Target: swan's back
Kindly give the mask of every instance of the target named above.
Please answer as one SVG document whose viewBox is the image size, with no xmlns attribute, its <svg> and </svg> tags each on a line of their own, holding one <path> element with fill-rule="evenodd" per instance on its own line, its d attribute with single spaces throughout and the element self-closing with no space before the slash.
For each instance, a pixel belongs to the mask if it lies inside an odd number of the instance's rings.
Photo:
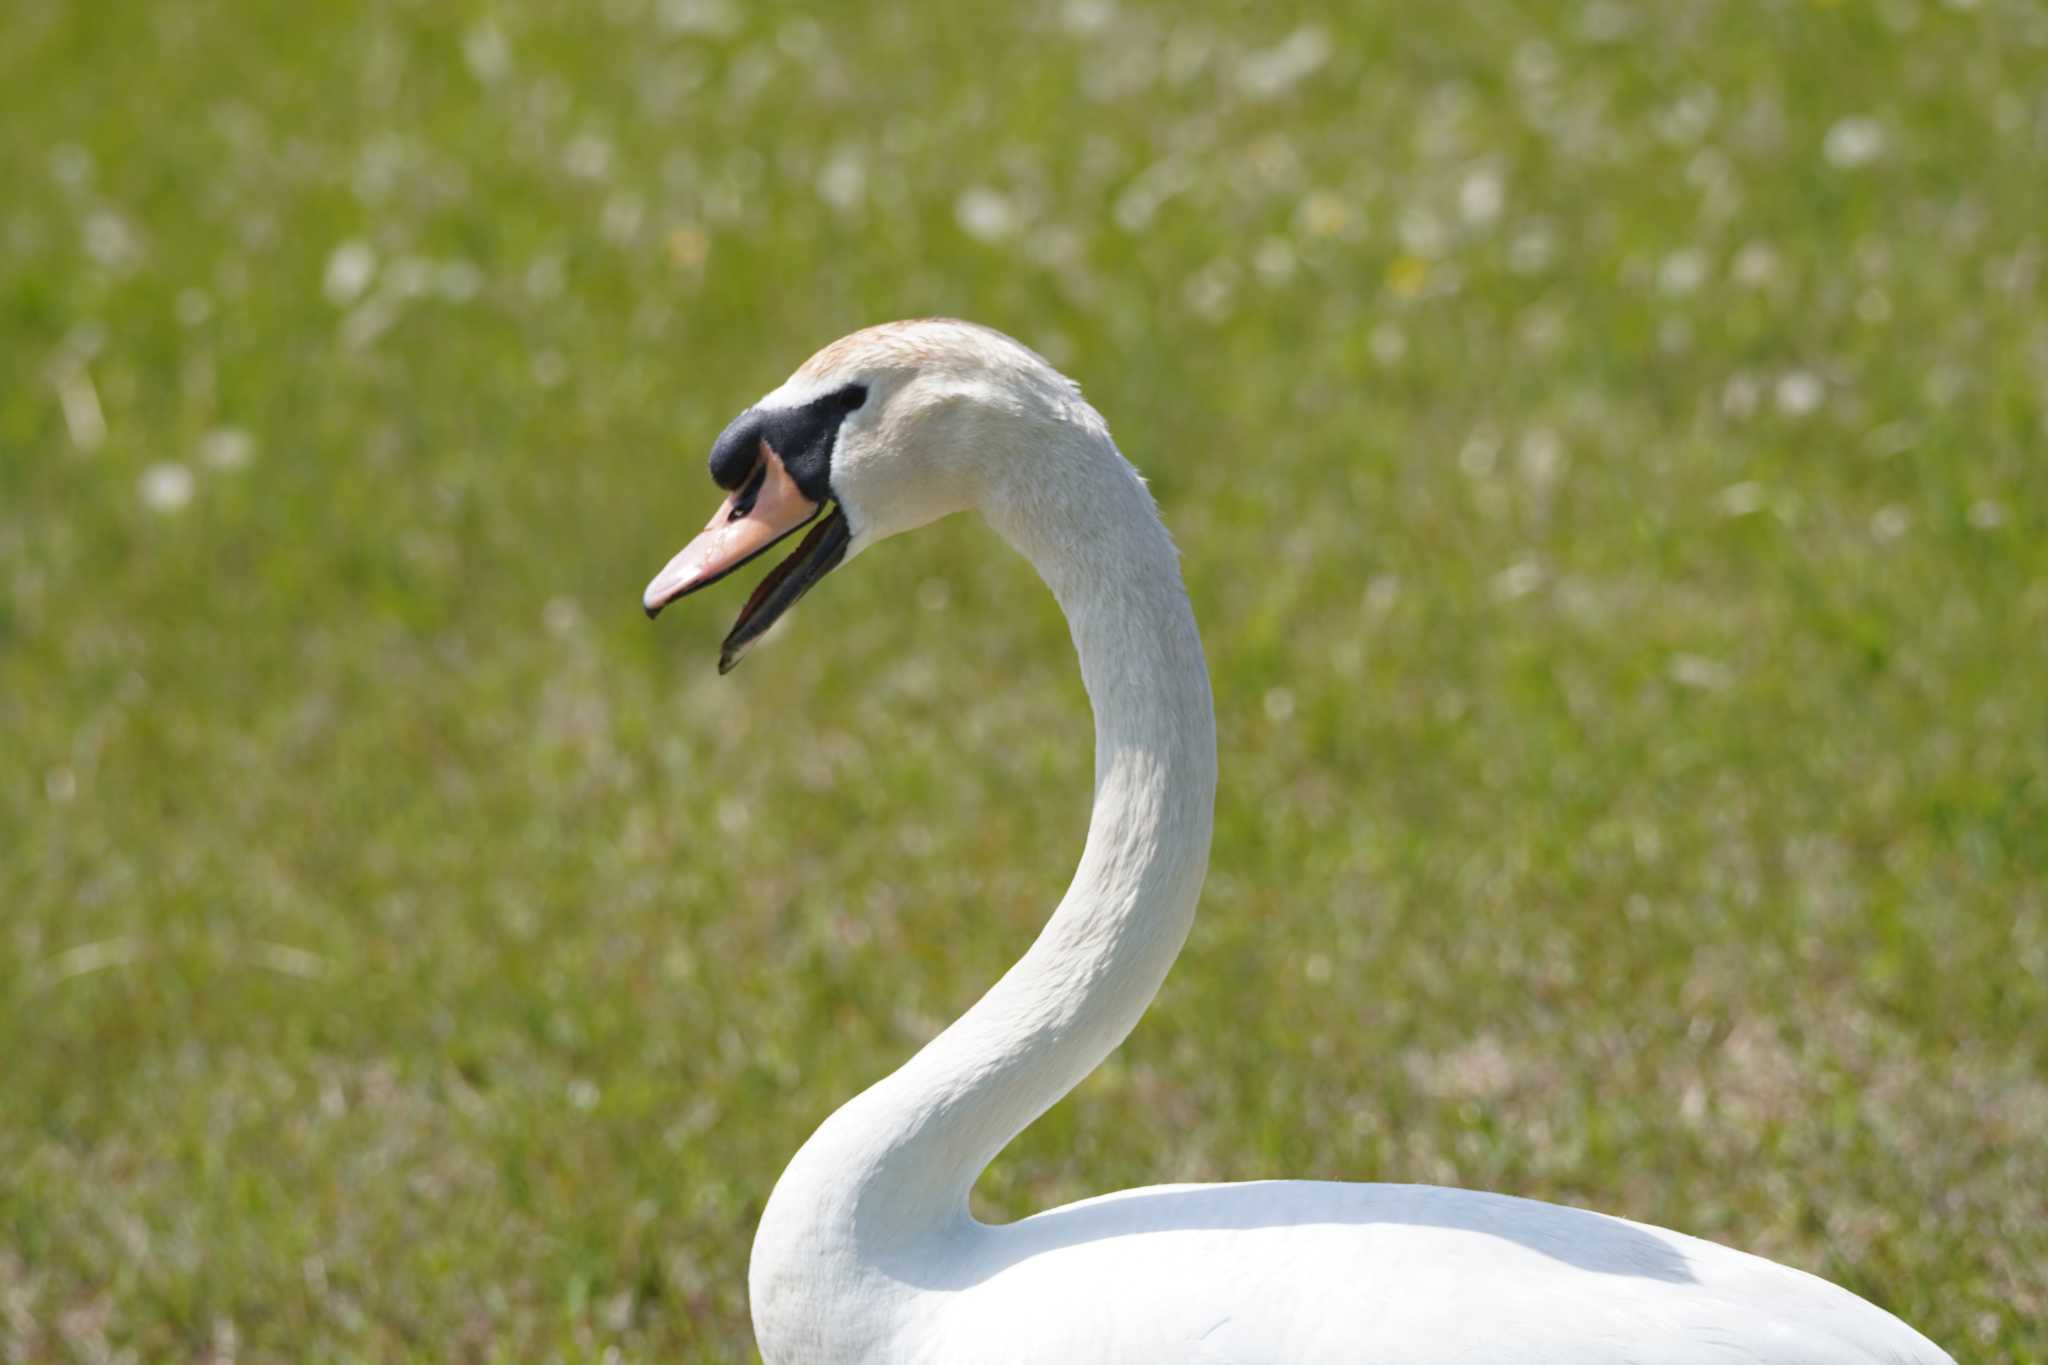
<svg viewBox="0 0 2048 1365">
<path fill-rule="evenodd" d="M 1488 1193 L 1420 1186 L 1291 1181 L 1140 1189 L 1101 1197 L 999 1227 L 968 1226 L 920 1268 L 919 1321 L 906 1323 L 904 1360 L 1002 1362 L 1198 1362 L 1202 1365 L 1635 1365 L 1953 1365 L 1951 1358 L 1897 1318 L 1814 1276 L 1708 1242 L 1590 1212 Z"/>
</svg>

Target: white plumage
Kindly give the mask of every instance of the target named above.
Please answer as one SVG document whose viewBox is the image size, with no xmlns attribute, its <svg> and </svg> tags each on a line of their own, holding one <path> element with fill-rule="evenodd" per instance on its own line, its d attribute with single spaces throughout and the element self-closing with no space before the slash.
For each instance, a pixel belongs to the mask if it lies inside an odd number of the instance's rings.
<svg viewBox="0 0 2048 1365">
<path fill-rule="evenodd" d="M 1071 886 L 1028 953 L 962 1017 L 898 1070 L 837 1111 L 800 1150 L 774 1189 L 755 1241 L 749 1282 L 758 1340 L 769 1365 L 1054 1362 L 1064 1365 L 1450 1365 L 1454 1362 L 1868 1365 L 1950 1361 L 1945 1353 L 1894 1317 L 1826 1281 L 1715 1244 L 1581 1210 L 1456 1189 L 1295 1181 L 1134 1189 L 990 1227 L 969 1215 L 969 1188 L 999 1150 L 1100 1062 L 1132 1029 L 1183 944 L 1206 868 L 1216 774 L 1213 712 L 1199 638 L 1170 540 L 1142 483 L 1074 385 L 1017 342 L 966 323 L 931 321 L 872 328 L 829 346 L 757 407 L 772 418 L 858 385 L 865 396 L 830 445 L 830 485 L 851 533 L 846 559 L 885 537 L 970 507 L 1030 560 L 1067 614 L 1096 721 L 1095 801 L 1084 852 Z M 651 611 L 677 592 L 650 588 Z"/>
</svg>

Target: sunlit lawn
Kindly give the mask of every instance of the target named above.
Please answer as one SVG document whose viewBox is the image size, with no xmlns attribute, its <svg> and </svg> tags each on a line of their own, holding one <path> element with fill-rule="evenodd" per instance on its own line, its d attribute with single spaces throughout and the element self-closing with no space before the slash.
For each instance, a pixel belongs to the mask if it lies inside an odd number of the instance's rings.
<svg viewBox="0 0 2048 1365">
<path fill-rule="evenodd" d="M 1087 719 L 1062 624 L 1025 567 L 967 520 L 882 549 L 831 580 L 729 680 L 712 667 L 741 590 L 644 622 L 637 593 L 715 500 L 701 458 L 723 421 L 841 331 L 896 315 L 962 314 L 1018 334 L 1080 378 L 1153 483 L 1179 538 L 1216 677 L 1225 767 L 1212 876 L 1188 954 L 1132 1043 L 998 1162 L 979 1194 L 992 1218 L 1135 1182 L 1276 1175 L 1455 1182 L 1582 1204 L 1728 1241 L 1840 1280 L 1974 1361 L 2048 1359 L 2048 8 L 2032 2 L 1294 7 L 1115 3 L 801 11 L 717 0 L 11 3 L 0 55 L 0 1359 L 27 1361 L 745 1360 L 747 1245 L 775 1173 L 816 1121 L 960 1011 L 1024 946 L 1071 870 L 1088 801 Z"/>
</svg>

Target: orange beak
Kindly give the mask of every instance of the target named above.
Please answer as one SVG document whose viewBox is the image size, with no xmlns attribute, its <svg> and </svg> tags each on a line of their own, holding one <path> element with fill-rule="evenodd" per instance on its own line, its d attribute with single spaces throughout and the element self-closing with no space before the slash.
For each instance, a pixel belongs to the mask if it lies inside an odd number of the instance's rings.
<svg viewBox="0 0 2048 1365">
<path fill-rule="evenodd" d="M 671 602 L 720 580 L 814 518 L 822 505 L 809 499 L 798 488 L 779 457 L 765 441 L 760 444 L 761 459 L 752 477 L 726 499 L 701 532 L 684 547 L 647 586 L 642 602 L 649 617 L 654 617 Z"/>
<path fill-rule="evenodd" d="M 741 488 L 726 499 L 707 525 L 648 585 L 642 599 L 650 619 L 673 601 L 721 579 L 818 517 L 824 505 L 803 494 L 774 450 L 763 439 L 758 464 Z M 843 559 L 851 535 L 843 512 L 836 506 L 802 542 L 794 554 L 770 572 L 750 596 L 721 648 L 719 672 L 727 673 L 780 616 Z"/>
</svg>

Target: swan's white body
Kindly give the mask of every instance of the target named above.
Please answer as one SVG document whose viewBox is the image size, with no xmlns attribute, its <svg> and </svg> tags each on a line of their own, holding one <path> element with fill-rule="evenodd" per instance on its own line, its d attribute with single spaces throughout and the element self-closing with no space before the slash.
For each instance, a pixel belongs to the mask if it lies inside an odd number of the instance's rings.
<svg viewBox="0 0 2048 1365">
<path fill-rule="evenodd" d="M 1143 485 L 1076 388 L 1016 342 L 965 323 L 915 323 L 859 333 L 822 353 L 761 405 L 796 404 L 852 376 L 876 390 L 833 454 L 832 486 L 853 527 L 853 550 L 951 511 L 973 506 L 1036 567 L 1068 617 L 1096 722 L 1095 802 L 1084 853 L 1070 888 L 1028 953 L 969 1011 L 898 1070 L 834 1113 L 793 1159 L 768 1201 L 753 1250 L 749 1289 L 759 1345 L 769 1365 L 994 1364 L 1412 1365 L 1798 1362 L 1827 1365 L 1950 1361 L 1945 1353 L 1896 1318 L 1828 1282 L 1715 1244 L 1585 1211 L 1458 1189 L 1297 1181 L 1129 1190 L 993 1227 L 970 1216 L 968 1190 L 994 1155 L 1120 1044 L 1153 996 L 1187 934 L 1206 867 L 1216 773 L 1213 713 L 1199 638 L 1170 540 Z"/>
</svg>

